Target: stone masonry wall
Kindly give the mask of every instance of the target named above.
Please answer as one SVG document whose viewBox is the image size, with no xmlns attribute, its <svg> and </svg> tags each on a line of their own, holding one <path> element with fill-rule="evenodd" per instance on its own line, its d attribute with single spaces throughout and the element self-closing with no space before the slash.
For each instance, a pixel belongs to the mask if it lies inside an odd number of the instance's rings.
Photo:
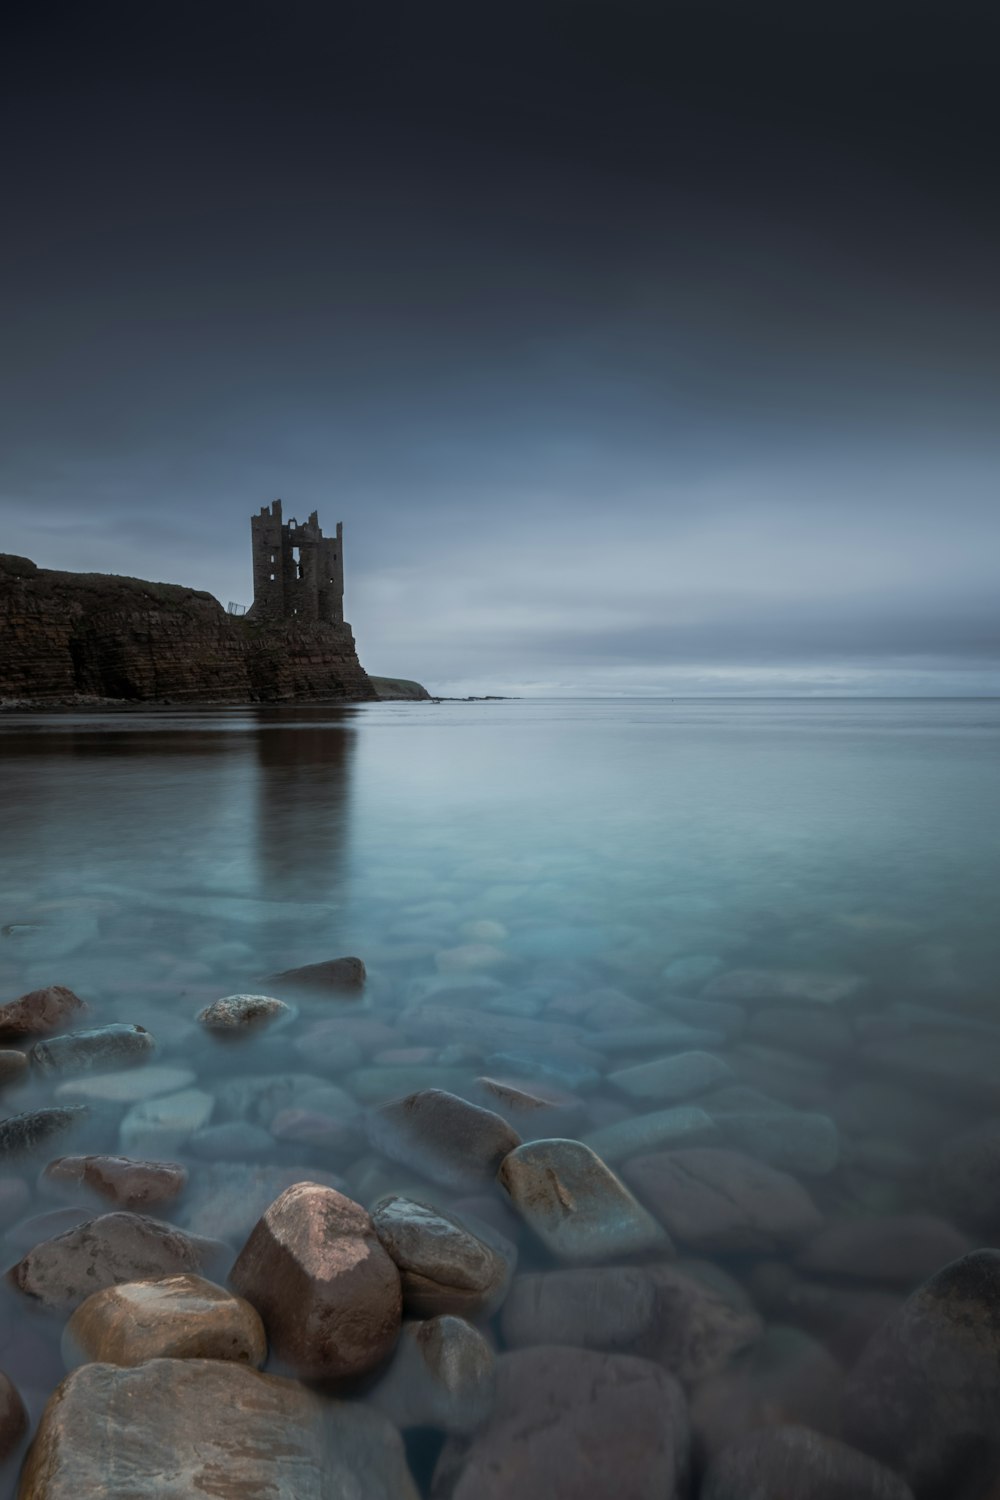
<svg viewBox="0 0 1000 1500">
<path fill-rule="evenodd" d="M 80 697 L 135 701 L 254 702 L 372 698 L 376 695 L 358 660 L 350 627 L 289 622 L 266 625 L 229 617 L 212 595 L 187 588 L 113 576 L 65 573 L 39 569 L 27 559 L 0 555 L 0 699 L 58 702 Z"/>
</svg>

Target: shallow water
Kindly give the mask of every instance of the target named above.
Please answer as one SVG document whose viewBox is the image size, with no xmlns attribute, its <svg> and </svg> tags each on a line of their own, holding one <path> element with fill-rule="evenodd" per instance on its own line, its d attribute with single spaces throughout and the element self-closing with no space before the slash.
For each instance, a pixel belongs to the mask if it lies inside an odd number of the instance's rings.
<svg viewBox="0 0 1000 1500">
<path fill-rule="evenodd" d="M 927 1165 L 941 1142 L 1000 1111 L 987 1079 L 935 1076 L 921 1056 L 887 1060 L 878 1046 L 980 1037 L 984 1051 L 1000 1045 L 1000 929 L 994 910 L 1000 875 L 1000 702 L 979 700 L 453 702 L 156 714 L 6 716 L 0 720 L 0 1000 L 49 984 L 67 984 L 91 1005 L 91 1025 L 118 1019 L 147 1025 L 159 1041 L 156 1063 L 182 1067 L 215 1100 L 227 1076 L 295 1072 L 335 1084 L 357 1100 L 357 1110 L 433 1082 L 462 1093 L 483 1073 L 560 1086 L 584 1100 L 579 1134 L 680 1101 L 711 1109 L 719 1085 L 675 1099 L 638 1103 L 606 1075 L 679 1048 L 611 1035 L 675 1018 L 697 1026 L 705 992 L 739 1003 L 748 1027 L 709 1046 L 744 1084 L 780 1105 L 832 1120 L 837 1162 L 791 1163 L 826 1218 L 943 1211 Z M 360 954 L 370 971 L 363 1002 L 301 996 L 292 1022 L 234 1045 L 219 1044 L 191 1022 L 205 1002 L 233 992 L 266 990 L 262 975 L 343 954 Z M 9 1291 L 0 1307 L 0 1361 L 36 1412 L 60 1376 L 60 1320 L 40 1315 Z M 260 1146 L 262 1163 L 329 1170 L 366 1204 L 396 1185 L 447 1203 L 450 1195 L 358 1144 L 338 1152 L 284 1138 Z M 190 1167 L 191 1187 L 174 1218 L 240 1245 L 239 1203 L 219 1202 L 227 1171 L 240 1200 L 247 1169 L 209 1163 L 182 1144 L 167 1154 Z M 811 1001 L 794 990 L 747 998 L 720 979 L 734 969 L 852 977 L 844 999 Z M 373 1015 L 394 1033 L 347 1069 L 313 1044 L 345 1015 Z M 762 1006 L 841 1016 L 834 1040 L 790 1038 L 756 1020 Z M 62 1138 L 50 1154 L 116 1149 L 124 1105 L 102 1104 L 79 1135 Z M 592 1064 L 530 1040 L 533 1021 L 578 1025 Z M 63 1079 L 35 1079 L 4 1092 L 3 1115 L 52 1103 Z M 60 1205 L 35 1187 L 42 1156 L 4 1168 L 31 1192 L 17 1222 Z M 510 1044 L 475 1037 L 475 1016 L 517 1018 Z M 525 1269 L 552 1264 L 531 1236 L 511 1221 Z M 753 1261 L 720 1251 L 714 1259 L 753 1291 Z M 413 1459 L 423 1482 L 434 1457 L 434 1439 L 424 1433 Z M 912 1288 L 873 1265 L 869 1283 L 899 1295 Z M 452 1034 L 420 1013 L 443 1003 L 459 1019 Z M 3 1244 L 8 1265 L 26 1233 L 9 1222 Z M 281 1104 L 302 1104 L 300 1083 Z"/>
</svg>

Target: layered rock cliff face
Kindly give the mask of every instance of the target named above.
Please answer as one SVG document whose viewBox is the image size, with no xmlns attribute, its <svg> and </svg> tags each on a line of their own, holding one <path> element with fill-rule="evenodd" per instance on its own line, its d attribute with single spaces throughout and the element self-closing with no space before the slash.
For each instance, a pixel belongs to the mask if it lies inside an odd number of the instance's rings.
<svg viewBox="0 0 1000 1500">
<path fill-rule="evenodd" d="M 70 573 L 39 569 L 27 559 L 0 554 L 0 699 L 57 702 L 80 697 L 137 701 L 214 702 L 264 702 L 375 698 L 375 691 L 359 662 L 350 627 L 289 622 L 265 626 L 230 617 L 210 594 L 178 586 L 108 575 Z"/>
</svg>

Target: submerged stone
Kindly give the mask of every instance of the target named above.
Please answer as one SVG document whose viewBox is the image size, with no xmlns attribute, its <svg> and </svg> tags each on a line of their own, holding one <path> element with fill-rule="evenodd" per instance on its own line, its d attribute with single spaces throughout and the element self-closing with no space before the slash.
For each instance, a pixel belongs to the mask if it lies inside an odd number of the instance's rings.
<svg viewBox="0 0 1000 1500">
<path fill-rule="evenodd" d="M 119 1129 L 119 1142 L 123 1153 L 128 1156 L 149 1154 L 155 1156 L 167 1155 L 181 1148 L 193 1133 L 207 1123 L 216 1103 L 211 1094 L 192 1088 L 137 1102 L 124 1116 Z"/>
<path fill-rule="evenodd" d="M 667 1235 L 605 1163 L 588 1146 L 573 1140 L 542 1140 L 522 1145 L 504 1158 L 497 1176 L 516 1208 L 545 1246 L 561 1260 L 582 1262 L 608 1260 L 652 1249 L 670 1250 Z"/>
<path fill-rule="evenodd" d="M 452 1214 L 411 1199 L 392 1194 L 374 1205 L 371 1216 L 380 1241 L 400 1271 L 405 1310 L 413 1316 L 426 1318 L 448 1313 L 469 1317 L 490 1316 L 503 1303 L 517 1259 L 516 1247 L 487 1225 L 480 1225 L 478 1234 Z"/>
<path fill-rule="evenodd" d="M 91 1295 L 74 1311 L 63 1333 L 62 1350 L 67 1369 L 89 1361 L 132 1367 L 154 1358 L 198 1358 L 228 1360 L 259 1367 L 266 1357 L 267 1343 L 260 1317 L 249 1303 L 198 1275 L 186 1274 L 155 1281 L 138 1281 L 105 1288 Z"/>
<path fill-rule="evenodd" d="M 47 1073 L 80 1073 L 117 1067 L 126 1068 L 147 1060 L 155 1050 L 155 1038 L 142 1026 L 113 1023 L 102 1027 L 48 1038 L 33 1045 L 30 1054 L 31 1060 L 40 1071 Z"/>
<path fill-rule="evenodd" d="M 731 1110 L 715 1116 L 722 1140 L 781 1170 L 809 1176 L 827 1175 L 836 1168 L 840 1153 L 839 1133 L 831 1117 L 815 1112 L 790 1110 L 780 1113 L 772 1109 L 750 1111 Z M 712 1112 L 712 1097 L 705 1100 L 706 1109 Z"/>
<path fill-rule="evenodd" d="M 554 1347 L 510 1351 L 497 1360 L 496 1396 L 490 1417 L 472 1439 L 451 1438 L 442 1452 L 433 1480 L 433 1500 L 647 1500 L 679 1500 L 685 1489 L 689 1441 L 684 1397 L 673 1378 L 652 1362 L 627 1355 Z"/>
<path fill-rule="evenodd" d="M 190 1069 L 165 1065 L 149 1065 L 140 1069 L 100 1074 L 88 1074 L 67 1080 L 56 1087 L 56 1097 L 62 1099 L 81 1099 L 94 1102 L 125 1103 L 132 1104 L 185 1089 L 195 1081 L 195 1074 Z"/>
<path fill-rule="evenodd" d="M 898 1284 L 905 1289 L 913 1288 L 943 1266 L 967 1253 L 972 1247 L 967 1238 L 945 1220 L 924 1214 L 900 1214 L 844 1218 L 829 1223 L 800 1247 L 796 1255 L 796 1264 L 808 1272 Z"/>
<path fill-rule="evenodd" d="M 493 1177 L 504 1158 L 520 1144 L 520 1137 L 504 1119 L 493 1111 L 485 1110 L 441 1089 L 427 1089 L 383 1105 L 369 1115 L 368 1132 L 372 1145 L 393 1160 L 402 1163 L 443 1184 L 460 1189 L 473 1189 Z"/>
<path fill-rule="evenodd" d="M 259 1311 L 275 1354 L 302 1377 L 323 1379 L 360 1375 L 379 1365 L 390 1354 L 400 1331 L 402 1298 L 399 1271 L 378 1240 L 372 1220 L 363 1207 L 336 1191 L 307 1181 L 288 1188 L 267 1210 L 250 1235 L 230 1274 L 231 1285 Z"/>
<path fill-rule="evenodd" d="M 501 1324 L 505 1345 L 514 1348 L 542 1345 L 561 1345 L 602 1350 L 633 1350 L 656 1323 L 657 1302 L 654 1284 L 643 1266 L 593 1266 L 516 1275 L 502 1310 Z"/>
<path fill-rule="evenodd" d="M 707 1143 L 719 1137 L 720 1131 L 712 1116 L 699 1106 L 684 1105 L 615 1121 L 585 1135 L 582 1141 L 607 1162 L 614 1163 L 656 1148 Z"/>
<path fill-rule="evenodd" d="M 707 998 L 753 1003 L 782 1001 L 826 1006 L 836 1005 L 853 997 L 862 988 L 864 981 L 861 976 L 808 970 L 743 969 L 728 971 L 710 980 L 703 992 Z"/>
<path fill-rule="evenodd" d="M 733 1081 L 732 1069 L 724 1059 L 707 1052 L 689 1051 L 639 1064 L 610 1073 L 608 1081 L 631 1098 L 669 1103 L 676 1103 Z"/>
<path fill-rule="evenodd" d="M 337 1175 L 310 1166 L 291 1164 L 225 1161 L 207 1163 L 197 1169 L 184 1203 L 178 1214 L 179 1221 L 193 1232 L 222 1240 L 234 1246 L 241 1244 L 273 1201 L 295 1184 L 307 1181 L 340 1191 L 345 1185 Z"/>
<path fill-rule="evenodd" d="M 341 993 L 353 994 L 362 991 L 366 980 L 366 970 L 364 962 L 358 957 L 346 956 L 286 970 L 272 975 L 267 982 L 277 988 L 306 989 L 334 994 Z"/>
<path fill-rule="evenodd" d="M 418 1500 L 397 1430 L 384 1416 L 359 1404 L 320 1399 L 292 1380 L 266 1375 L 229 1360 L 155 1359 L 134 1368 L 89 1363 L 71 1373 L 49 1400 L 24 1467 L 19 1500 L 71 1500 L 100 1495 L 103 1500 L 186 1500 L 197 1495 L 222 1500 L 342 1500 L 349 1495 L 371 1500 Z"/>
<path fill-rule="evenodd" d="M 450 1433 L 469 1433 L 480 1427 L 492 1409 L 495 1381 L 495 1356 L 483 1335 L 461 1318 L 445 1314 L 422 1321 L 405 1321 L 390 1366 L 369 1394 L 368 1400 L 401 1428 L 431 1427 Z"/>
<path fill-rule="evenodd" d="M 106 1155 L 60 1157 L 48 1163 L 43 1174 L 44 1182 L 72 1189 L 83 1186 L 104 1198 L 124 1207 L 137 1208 L 171 1201 L 183 1191 L 188 1179 L 187 1169 L 179 1163 L 137 1160 Z"/>
<path fill-rule="evenodd" d="M 0 1049 L 0 1087 L 13 1082 L 25 1076 L 29 1066 L 27 1054 L 15 1049 Z"/>
<path fill-rule="evenodd" d="M 811 1500 L 914 1500 L 909 1487 L 898 1474 L 835 1439 L 801 1426 L 775 1427 L 746 1436 L 726 1447 L 710 1465 L 700 1491 L 701 1500 L 765 1500 L 785 1495 Z"/>
</svg>

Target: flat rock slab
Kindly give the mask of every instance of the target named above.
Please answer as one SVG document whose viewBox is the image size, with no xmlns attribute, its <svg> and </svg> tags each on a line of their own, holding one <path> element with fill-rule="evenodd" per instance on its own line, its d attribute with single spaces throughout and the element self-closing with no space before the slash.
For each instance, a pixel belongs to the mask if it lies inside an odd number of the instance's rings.
<svg viewBox="0 0 1000 1500">
<path fill-rule="evenodd" d="M 618 1120 L 585 1135 L 582 1140 L 606 1162 L 613 1163 L 656 1149 L 708 1143 L 719 1138 L 720 1131 L 712 1116 L 699 1106 L 683 1105 Z"/>
<path fill-rule="evenodd" d="M 22 1113 L 0 1121 L 0 1160 L 20 1158 L 48 1148 L 50 1142 L 87 1118 L 88 1111 L 85 1105 L 50 1107 Z"/>
<path fill-rule="evenodd" d="M 793 1243 L 819 1230 L 823 1220 L 806 1189 L 795 1179 L 740 1152 L 710 1147 L 696 1147 L 632 1158 L 622 1170 L 627 1180 L 675 1239 L 693 1249 L 706 1252 L 749 1251 L 765 1253 L 781 1244 Z"/>
<path fill-rule="evenodd" d="M 806 970 L 741 969 L 728 971 L 710 980 L 702 993 L 708 998 L 744 1003 L 789 1002 L 829 1006 L 851 999 L 863 987 L 864 979 L 859 975 Z"/>
<path fill-rule="evenodd" d="M 86 1004 L 68 988 L 56 985 L 30 992 L 13 1001 L 0 1006 L 0 1040 L 25 1036 L 43 1036 L 56 1031 L 75 1020 L 79 1020 L 87 1011 Z"/>
<path fill-rule="evenodd" d="M 206 1030 L 229 1034 L 261 1029 L 292 1016 L 294 1012 L 291 1007 L 275 997 L 261 995 L 235 994 L 213 1002 L 198 1012 L 195 1018 Z"/>
<path fill-rule="evenodd" d="M 434 1500 L 577 1500 L 679 1500 L 686 1472 L 689 1444 L 684 1396 L 671 1376 L 651 1362 L 630 1356 L 548 1347 L 513 1351 L 498 1359 L 496 1398 L 490 1419 L 472 1439 L 451 1438 L 442 1452 L 431 1489 Z"/>
<path fill-rule="evenodd" d="M 497 1175 L 515 1207 L 552 1254 L 565 1261 L 578 1262 L 610 1260 L 656 1249 L 669 1254 L 671 1247 L 664 1230 L 637 1201 L 621 1181 L 590 1148 L 575 1140 L 543 1140 L 525 1144 L 506 1156 Z"/>
<path fill-rule="evenodd" d="M 259 1315 L 249 1303 L 202 1277 L 188 1274 L 155 1281 L 137 1281 L 103 1289 L 89 1297 L 75 1310 L 63 1333 L 62 1350 L 67 1369 L 88 1361 L 133 1367 L 155 1358 L 195 1358 L 232 1360 L 259 1368 L 268 1354 L 266 1336 Z"/>
<path fill-rule="evenodd" d="M 446 1432 L 469 1433 L 483 1424 L 493 1406 L 495 1378 L 495 1356 L 486 1338 L 462 1318 L 447 1315 L 405 1322 L 390 1366 L 368 1396 L 369 1401 L 401 1428 L 432 1427 Z"/>
<path fill-rule="evenodd" d="M 610 1073 L 608 1081 L 631 1098 L 669 1104 L 676 1103 L 734 1081 L 732 1069 L 725 1060 L 711 1053 L 702 1051 L 688 1051 L 638 1064 Z"/>
<path fill-rule="evenodd" d="M 156 1359 L 132 1369 L 92 1363 L 75 1370 L 58 1388 L 47 1405 L 21 1479 L 18 1500 L 80 1500 L 81 1496 L 101 1496 L 103 1500 L 282 1500 L 341 1500 L 348 1495 L 371 1500 L 418 1500 L 397 1430 L 384 1416 L 359 1404 L 320 1400 L 293 1381 L 266 1375 L 229 1361 Z"/>
<path fill-rule="evenodd" d="M 728 1446 L 710 1465 L 700 1490 L 700 1500 L 774 1500 L 778 1497 L 793 1496 L 806 1500 L 914 1500 L 909 1486 L 898 1474 L 838 1441 L 804 1427 L 786 1426 L 755 1433 Z"/>
<path fill-rule="evenodd" d="M 113 1023 L 105 1026 L 53 1037 L 38 1042 L 31 1048 L 30 1057 L 36 1068 L 45 1073 L 81 1073 L 105 1069 L 130 1067 L 146 1061 L 155 1050 L 156 1043 L 152 1034 L 143 1026 Z"/>
<path fill-rule="evenodd" d="M 184 1145 L 192 1134 L 206 1124 L 211 1117 L 215 1102 L 212 1094 L 193 1088 L 184 1088 L 177 1092 L 138 1102 L 128 1110 L 119 1127 L 119 1145 L 124 1155 L 170 1155 Z"/>
<path fill-rule="evenodd" d="M 983 1248 L 950 1263 L 925 1282 L 872 1337 L 848 1379 L 845 1393 L 844 1433 L 847 1440 L 905 1474 L 917 1496 L 965 1497 L 991 1494 L 1000 1468 L 1000 1251 Z"/>
<path fill-rule="evenodd" d="M 473 1190 L 493 1178 L 505 1157 L 520 1145 L 520 1137 L 502 1117 L 441 1089 L 426 1089 L 383 1105 L 371 1112 L 368 1119 L 368 1135 L 373 1146 L 387 1156 L 444 1185 L 461 1190 Z"/>
<path fill-rule="evenodd" d="M 171 1225 L 134 1213 L 118 1212 L 97 1217 L 33 1247 L 7 1274 L 12 1285 L 49 1308 L 72 1309 L 98 1289 L 129 1281 L 160 1278 L 183 1272 L 198 1272 L 215 1259 L 220 1248 L 215 1243 L 190 1236 Z"/>
<path fill-rule="evenodd" d="M 378 1366 L 392 1350 L 400 1331 L 402 1300 L 399 1271 L 380 1243 L 367 1210 L 335 1190 L 304 1181 L 286 1190 L 268 1209 L 250 1235 L 230 1274 L 231 1285 L 259 1311 L 275 1354 L 300 1376 L 322 1379 L 359 1375 Z"/>
<path fill-rule="evenodd" d="M 484 1223 L 476 1234 L 452 1214 L 412 1199 L 391 1195 L 375 1204 L 371 1216 L 380 1241 L 400 1271 L 405 1309 L 414 1318 L 432 1318 L 440 1314 L 455 1314 L 466 1318 L 492 1315 L 504 1301 L 517 1259 L 516 1247 Z"/>
<path fill-rule="evenodd" d="M 59 1099 L 132 1104 L 187 1089 L 195 1080 L 195 1073 L 189 1069 L 166 1065 L 151 1065 L 127 1071 L 85 1075 L 81 1077 L 69 1079 L 57 1086 L 55 1093 Z"/>
<path fill-rule="evenodd" d="M 188 1181 L 188 1170 L 179 1163 L 137 1160 L 107 1155 L 92 1155 L 56 1158 L 47 1165 L 43 1174 L 44 1182 L 72 1192 L 81 1186 L 103 1198 L 126 1208 L 146 1207 L 171 1201 L 182 1192 Z"/>
</svg>

